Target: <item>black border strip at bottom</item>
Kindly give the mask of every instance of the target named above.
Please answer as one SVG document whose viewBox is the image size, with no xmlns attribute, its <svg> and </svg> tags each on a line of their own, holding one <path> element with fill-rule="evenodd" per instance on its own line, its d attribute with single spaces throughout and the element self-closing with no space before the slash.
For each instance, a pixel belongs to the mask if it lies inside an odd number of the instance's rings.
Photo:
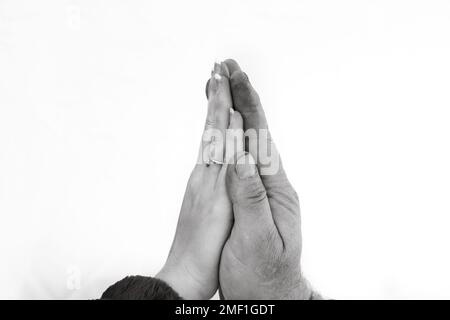
<svg viewBox="0 0 450 320">
<path fill-rule="evenodd" d="M 215 300 L 207 301 L 115 301 L 94 300 L 90 301 L 0 301 L 1 313 L 5 314 L 19 315 L 23 313 L 31 314 L 34 318 L 40 316 L 50 317 L 54 316 L 64 320 L 67 316 L 85 318 L 112 316 L 128 319 L 135 317 L 134 319 L 192 319 L 301 319 L 309 315 L 333 317 L 337 316 L 354 317 L 360 319 L 364 319 L 368 317 L 383 319 L 387 316 L 393 316 L 404 317 L 410 314 L 415 317 L 429 318 L 432 313 L 442 311 L 447 314 L 447 301 L 339 301 L 335 300 L 319 301 L 222 301 Z M 430 304 L 434 306 L 426 306 Z"/>
</svg>

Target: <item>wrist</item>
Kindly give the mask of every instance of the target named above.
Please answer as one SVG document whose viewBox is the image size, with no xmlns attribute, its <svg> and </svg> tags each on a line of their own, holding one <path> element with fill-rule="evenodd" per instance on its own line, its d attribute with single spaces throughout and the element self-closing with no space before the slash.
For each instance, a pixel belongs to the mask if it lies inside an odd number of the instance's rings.
<svg viewBox="0 0 450 320">
<path fill-rule="evenodd" d="M 199 284 L 185 269 L 181 268 L 168 266 L 164 266 L 161 270 L 155 277 L 165 282 L 184 299 L 191 300 L 200 300 L 209 299 L 202 292 L 201 288 Z"/>
<path fill-rule="evenodd" d="M 313 291 L 309 281 L 306 280 L 300 272 L 294 272 L 293 276 L 286 278 L 289 279 L 283 283 L 289 282 L 289 286 L 288 284 L 283 286 L 285 290 L 280 290 L 279 299 L 286 300 L 312 300 Z"/>
<path fill-rule="evenodd" d="M 294 299 L 299 300 L 311 300 L 313 299 L 313 295 L 314 293 L 310 284 L 302 275 L 298 284 L 294 290 Z"/>
</svg>

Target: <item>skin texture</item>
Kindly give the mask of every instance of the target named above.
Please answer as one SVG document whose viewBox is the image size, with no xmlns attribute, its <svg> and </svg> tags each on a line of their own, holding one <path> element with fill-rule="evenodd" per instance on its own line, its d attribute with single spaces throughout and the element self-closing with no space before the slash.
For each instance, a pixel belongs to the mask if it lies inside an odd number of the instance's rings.
<svg viewBox="0 0 450 320">
<path fill-rule="evenodd" d="M 228 60 L 214 68 L 214 72 L 207 85 L 208 109 L 206 124 L 198 159 L 212 158 L 218 160 L 235 160 L 223 165 L 212 163 L 208 166 L 198 160 L 189 180 L 180 214 L 175 237 L 166 263 L 157 277 L 167 283 L 185 299 L 208 299 L 214 295 L 220 283 L 221 296 L 226 299 L 310 299 L 312 294 L 308 284 L 301 276 L 300 259 L 301 251 L 300 216 L 298 197 L 288 180 L 280 161 L 276 171 L 261 175 L 263 167 L 257 150 L 248 149 L 255 142 L 271 142 L 270 134 L 250 136 L 249 143 L 245 147 L 243 129 L 267 129 L 267 122 L 258 95 L 251 85 L 246 75 L 235 61 Z M 232 129 L 227 131 L 227 139 L 217 139 L 211 148 L 210 140 L 216 131 L 224 134 L 226 128 Z M 278 160 L 276 149 L 272 143 L 272 152 Z M 236 111 L 230 115 L 231 105 Z M 215 77 L 218 72 L 222 77 Z"/>
<path fill-rule="evenodd" d="M 211 147 L 210 142 L 211 136 L 218 132 L 225 134 L 225 130 L 229 127 L 242 129 L 242 119 L 238 112 L 230 115 L 230 108 L 232 104 L 227 73 L 225 65 L 215 65 L 212 76 L 208 82 L 208 108 L 204 133 L 197 163 L 192 172 L 186 190 L 180 214 L 175 237 L 166 263 L 156 277 L 166 282 L 185 299 L 210 299 L 218 289 L 218 274 L 221 251 L 230 231 L 233 219 L 231 208 L 231 203 L 227 194 L 225 181 L 226 173 L 226 165 L 211 163 L 208 167 L 202 161 L 202 156 L 212 154 L 212 159 L 223 160 L 225 149 L 225 139 L 215 139 L 216 143 Z M 213 76 L 220 73 L 221 77 Z"/>
<path fill-rule="evenodd" d="M 260 158 L 254 149 L 250 154 L 242 155 L 237 163 L 228 165 L 226 179 L 227 189 L 232 203 L 234 223 L 230 236 L 223 249 L 220 266 L 220 284 L 222 296 L 226 299 L 311 299 L 312 292 L 307 283 L 301 276 L 300 260 L 301 252 L 300 215 L 298 196 L 288 180 L 280 160 L 277 172 L 273 174 L 259 175 L 262 165 L 257 161 L 257 165 L 251 164 Z M 230 84 L 234 107 L 242 115 L 244 129 L 267 129 L 267 122 L 258 95 L 251 85 L 247 76 L 234 60 L 226 60 L 226 64 L 230 75 Z M 267 137 L 260 135 L 252 139 L 264 139 L 271 143 L 270 133 Z M 272 142 L 272 150 L 278 155 Z"/>
</svg>

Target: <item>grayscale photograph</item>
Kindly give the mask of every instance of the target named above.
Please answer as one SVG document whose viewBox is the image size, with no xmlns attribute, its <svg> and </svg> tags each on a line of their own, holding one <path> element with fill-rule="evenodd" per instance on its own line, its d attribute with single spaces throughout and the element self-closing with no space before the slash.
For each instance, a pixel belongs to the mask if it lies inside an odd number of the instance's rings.
<svg viewBox="0 0 450 320">
<path fill-rule="evenodd" d="M 337 300 L 450 300 L 450 2 L 445 0 L 352 0 L 212 1 L 0 0 L 0 300 L 84 300 L 95 306 L 105 300 L 167 300 L 146 306 L 176 319 L 252 316 L 270 318 L 298 306 L 283 300 L 322 300 L 301 303 L 331 305 Z"/>
</svg>

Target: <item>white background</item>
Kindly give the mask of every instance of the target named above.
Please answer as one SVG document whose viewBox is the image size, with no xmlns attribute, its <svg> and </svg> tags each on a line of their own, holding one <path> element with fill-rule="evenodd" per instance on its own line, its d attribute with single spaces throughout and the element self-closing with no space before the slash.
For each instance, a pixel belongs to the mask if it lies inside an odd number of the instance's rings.
<svg viewBox="0 0 450 320">
<path fill-rule="evenodd" d="M 106 287 L 129 274 L 154 275 L 165 261 L 173 236 L 187 178 L 195 162 L 206 112 L 205 84 L 214 61 L 231 57 L 239 61 L 259 92 L 289 176 L 300 196 L 303 222 L 303 268 L 308 279 L 322 293 L 333 298 L 450 298 L 450 167 L 450 89 L 450 1 L 360 1 L 206 1 L 0 1 L 0 298 L 97 298 Z"/>
</svg>

